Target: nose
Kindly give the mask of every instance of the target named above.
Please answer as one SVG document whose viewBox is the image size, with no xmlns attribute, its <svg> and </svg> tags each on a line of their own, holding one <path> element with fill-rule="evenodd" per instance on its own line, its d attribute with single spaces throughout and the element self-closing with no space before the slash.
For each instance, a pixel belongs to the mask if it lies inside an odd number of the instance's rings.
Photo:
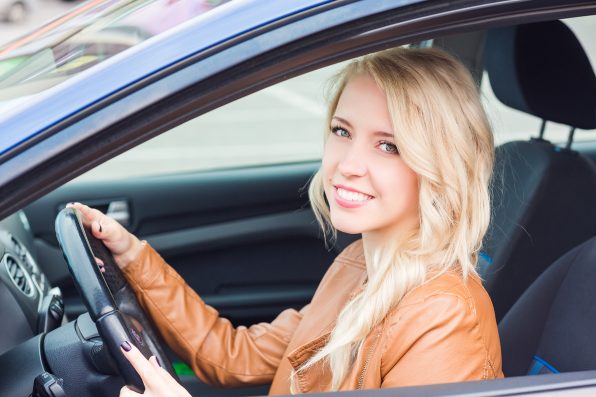
<svg viewBox="0 0 596 397">
<path fill-rule="evenodd" d="M 350 149 L 348 150 L 338 164 L 338 170 L 342 175 L 347 177 L 362 176 L 366 174 L 366 163 L 364 159 L 365 156 L 361 153 L 357 146 L 358 145 L 351 145 Z"/>
</svg>

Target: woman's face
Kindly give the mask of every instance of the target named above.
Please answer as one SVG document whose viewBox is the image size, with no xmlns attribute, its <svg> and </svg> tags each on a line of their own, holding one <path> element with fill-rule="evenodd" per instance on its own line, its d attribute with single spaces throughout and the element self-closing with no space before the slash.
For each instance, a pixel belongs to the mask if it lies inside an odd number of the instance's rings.
<svg viewBox="0 0 596 397">
<path fill-rule="evenodd" d="M 385 95 L 378 87 L 372 78 L 365 76 L 357 76 L 350 80 L 341 95 L 330 127 L 331 132 L 326 142 L 322 165 L 325 193 L 329 202 L 332 225 L 338 230 L 352 234 L 360 233 L 390 238 L 397 236 L 416 227 L 419 223 L 418 210 L 419 185 L 417 176 L 413 170 L 409 168 L 400 156 L 393 137 L 393 130 Z"/>
</svg>

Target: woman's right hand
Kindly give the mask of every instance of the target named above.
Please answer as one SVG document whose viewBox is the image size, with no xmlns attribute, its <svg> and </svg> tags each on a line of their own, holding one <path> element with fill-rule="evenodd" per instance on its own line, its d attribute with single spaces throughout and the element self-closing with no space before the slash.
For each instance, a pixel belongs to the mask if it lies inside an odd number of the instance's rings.
<svg viewBox="0 0 596 397">
<path fill-rule="evenodd" d="M 117 265 L 123 269 L 130 263 L 139 257 L 142 248 L 142 244 L 137 237 L 127 231 L 122 225 L 112 218 L 107 216 L 98 210 L 89 207 L 80 203 L 69 203 L 66 207 L 71 207 L 80 211 L 82 215 L 82 221 L 85 226 L 90 228 L 93 235 L 97 238 L 103 241 L 104 244 L 111 252 Z"/>
</svg>

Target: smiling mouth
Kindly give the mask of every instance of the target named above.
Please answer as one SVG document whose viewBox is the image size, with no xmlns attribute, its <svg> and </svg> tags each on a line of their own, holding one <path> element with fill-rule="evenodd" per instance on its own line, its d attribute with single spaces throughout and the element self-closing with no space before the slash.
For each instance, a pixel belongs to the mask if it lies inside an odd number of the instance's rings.
<svg viewBox="0 0 596 397">
<path fill-rule="evenodd" d="M 337 193 L 339 197 L 347 201 L 358 203 L 359 202 L 365 202 L 374 198 L 375 197 L 362 193 L 349 190 L 339 187 L 335 187 Z"/>
</svg>

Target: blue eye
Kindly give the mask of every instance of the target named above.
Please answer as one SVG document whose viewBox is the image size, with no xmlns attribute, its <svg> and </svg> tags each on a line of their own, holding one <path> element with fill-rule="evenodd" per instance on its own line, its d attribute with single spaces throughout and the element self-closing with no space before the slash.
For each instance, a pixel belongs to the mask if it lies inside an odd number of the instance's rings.
<svg viewBox="0 0 596 397">
<path fill-rule="evenodd" d="M 341 127 L 337 126 L 335 126 L 331 128 L 331 132 L 335 135 L 339 137 L 343 137 L 348 138 L 350 137 L 350 133 L 345 129 Z"/>
<path fill-rule="evenodd" d="M 385 153 L 399 154 L 399 150 L 398 150 L 396 145 L 392 143 L 388 142 L 381 142 L 379 145 L 382 151 L 387 152 Z"/>
</svg>

